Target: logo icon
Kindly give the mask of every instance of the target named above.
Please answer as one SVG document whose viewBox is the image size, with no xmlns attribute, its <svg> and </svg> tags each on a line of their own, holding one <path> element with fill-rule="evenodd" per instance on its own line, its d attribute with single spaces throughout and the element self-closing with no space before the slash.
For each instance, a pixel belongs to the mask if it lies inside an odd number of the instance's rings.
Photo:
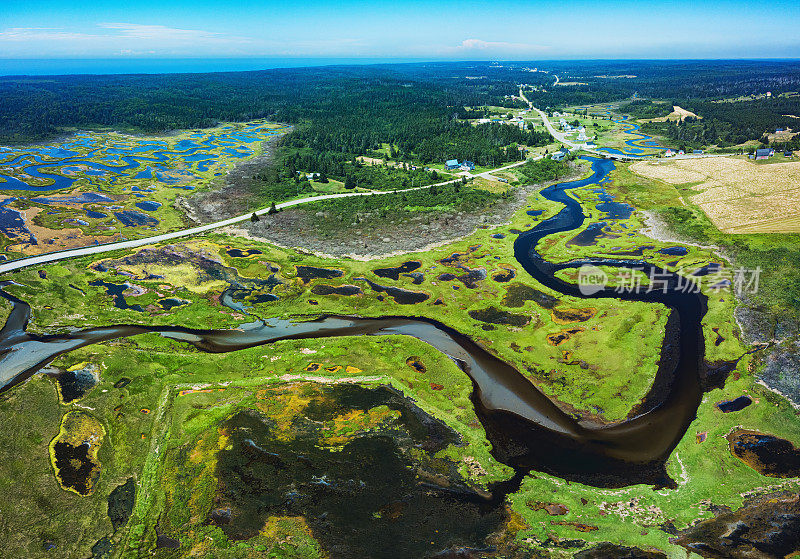
<svg viewBox="0 0 800 559">
<path fill-rule="evenodd" d="M 607 284 L 608 280 L 608 276 L 604 271 L 593 265 L 584 265 L 579 268 L 578 277 L 578 286 L 581 294 L 587 296 L 602 291 Z"/>
</svg>

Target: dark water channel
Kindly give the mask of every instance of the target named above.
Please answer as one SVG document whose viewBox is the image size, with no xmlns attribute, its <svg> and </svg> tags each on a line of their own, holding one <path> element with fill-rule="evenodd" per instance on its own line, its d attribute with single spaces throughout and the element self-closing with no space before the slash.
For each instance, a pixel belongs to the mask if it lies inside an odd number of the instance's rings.
<svg viewBox="0 0 800 559">
<path fill-rule="evenodd" d="M 359 335 L 407 335 L 423 340 L 454 361 L 473 380 L 473 403 L 493 445 L 496 458 L 518 470 L 516 479 L 495 488 L 497 495 L 514 489 L 525 472 L 535 469 L 596 486 L 614 487 L 640 483 L 671 485 L 663 464 L 694 418 L 707 381 L 701 320 L 707 309 L 704 295 L 679 291 L 678 276 L 641 261 L 590 259 L 562 264 L 549 263 L 536 252 L 537 242 L 549 234 L 580 228 L 585 218 L 580 203 L 567 195 L 567 190 L 601 182 L 615 166 L 611 160 L 592 159 L 593 175 L 587 179 L 555 185 L 542 191 L 543 197 L 565 204 L 560 213 L 518 236 L 514 245 L 517 261 L 538 282 L 561 293 L 586 299 L 614 298 L 664 304 L 671 309 L 659 369 L 651 389 L 633 417 L 611 425 L 578 420 L 552 402 L 512 365 L 498 358 L 467 337 L 437 321 L 423 318 L 325 316 L 305 323 L 273 319 L 251 323 L 234 330 L 208 330 L 177 327 L 126 325 L 90 328 L 61 335 L 38 336 L 25 331 L 31 312 L 28 304 L 0 290 L 0 294 L 15 305 L 0 335 L 0 391 L 26 379 L 59 355 L 87 345 L 148 332 L 188 343 L 203 351 L 216 353 L 232 351 L 289 339 L 307 339 Z M 667 292 L 617 293 L 606 287 L 591 295 L 582 295 L 577 286 L 557 279 L 554 274 L 561 269 L 578 267 L 585 264 L 619 267 L 635 265 L 669 279 Z"/>
</svg>

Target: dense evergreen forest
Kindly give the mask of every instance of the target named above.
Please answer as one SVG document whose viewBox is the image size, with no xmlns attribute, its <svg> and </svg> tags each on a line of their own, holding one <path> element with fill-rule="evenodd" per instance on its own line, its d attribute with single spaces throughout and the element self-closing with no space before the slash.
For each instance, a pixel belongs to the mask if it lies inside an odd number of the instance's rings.
<svg viewBox="0 0 800 559">
<path fill-rule="evenodd" d="M 242 121 L 264 117 L 297 125 L 295 130 L 284 142 L 285 147 L 310 150 L 329 160 L 344 160 L 353 155 L 368 155 L 390 143 L 397 159 L 439 162 L 452 158 L 472 160 L 481 165 L 493 165 L 520 158 L 516 144 L 542 145 L 550 141 L 546 132 L 526 132 L 514 127 L 495 125 L 472 126 L 460 120 L 466 106 L 502 105 L 507 95 L 516 91 L 514 81 L 501 77 L 477 80 L 457 75 L 446 65 L 424 66 L 341 67 L 210 74 L 94 76 L 12 79 L 0 80 L 0 143 L 21 142 L 44 139 L 70 128 L 114 127 L 158 134 L 171 129 L 209 127 L 220 121 Z"/>
<path fill-rule="evenodd" d="M 778 128 L 799 127 L 798 120 L 789 115 L 800 115 L 800 96 L 795 95 L 800 89 L 800 63 L 792 61 L 665 61 L 619 63 L 598 61 L 573 64 L 565 63 L 549 63 L 548 68 L 564 82 L 576 82 L 584 85 L 546 87 L 544 91 L 525 93 L 539 107 L 559 108 L 624 100 L 630 100 L 621 106 L 621 111 L 635 118 L 654 118 L 668 115 L 675 104 L 703 117 L 699 119 L 687 119 L 679 124 L 654 122 L 643 125 L 642 130 L 646 133 L 664 137 L 682 147 L 697 148 L 714 144 L 726 147 L 757 139 Z"/>
<path fill-rule="evenodd" d="M 763 144 L 768 142 L 764 135 L 773 132 L 777 129 L 800 128 L 800 120 L 794 116 L 800 113 L 800 96 L 789 94 L 785 96 L 773 96 L 754 99 L 724 100 L 711 101 L 692 99 L 676 99 L 656 103 L 650 100 L 638 100 L 622 105 L 619 110 L 636 118 L 650 119 L 667 115 L 672 111 L 673 105 L 678 105 L 696 114 L 701 118 L 689 117 L 680 122 L 647 122 L 642 125 L 642 130 L 647 133 L 665 137 L 682 147 L 696 148 L 713 144 L 723 147 L 729 147 L 751 140 L 762 139 Z"/>
<path fill-rule="evenodd" d="M 779 95 L 800 90 L 800 62 L 761 61 L 592 61 L 588 62 L 550 62 L 534 72 L 535 63 L 442 63 L 333 67 L 199 74 L 18 77 L 0 78 L 0 145 L 44 140 L 76 128 L 115 128 L 156 134 L 173 129 L 208 127 L 222 121 L 242 121 L 265 117 L 297 126 L 284 143 L 289 148 L 350 156 L 370 154 L 390 143 L 397 158 L 431 162 L 449 158 L 470 159 L 481 165 L 493 165 L 519 157 L 514 144 L 540 145 L 548 140 L 544 135 L 499 125 L 471 126 L 463 122 L 467 107 L 520 105 L 510 98 L 521 84 L 529 84 L 527 96 L 541 109 L 644 98 L 673 102 L 704 117 L 700 122 L 685 122 L 679 126 L 653 124 L 646 130 L 692 146 L 714 143 L 728 145 L 759 138 L 770 129 L 792 125 L 784 115 L 800 114 L 800 98 Z M 740 96 L 760 94 L 771 91 L 771 99 L 735 100 Z M 555 74 L 564 82 L 576 82 L 581 85 L 553 86 Z M 643 102 L 636 111 L 654 110 Z"/>
<path fill-rule="evenodd" d="M 713 100 L 745 96 L 769 91 L 775 94 L 800 91 L 800 61 L 761 61 L 737 60 L 733 61 L 596 61 L 574 62 L 547 62 L 545 66 L 551 73 L 559 76 L 561 82 L 576 82 L 584 85 L 550 87 L 534 96 L 542 108 L 546 106 L 559 107 L 587 103 L 589 98 L 599 102 L 624 99 L 635 96 L 648 98 Z"/>
</svg>

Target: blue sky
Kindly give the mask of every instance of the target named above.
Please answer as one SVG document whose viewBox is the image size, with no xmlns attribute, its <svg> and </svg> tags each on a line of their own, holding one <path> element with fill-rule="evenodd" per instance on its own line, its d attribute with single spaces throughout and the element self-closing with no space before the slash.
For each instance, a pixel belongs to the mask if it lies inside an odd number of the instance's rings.
<svg viewBox="0 0 800 559">
<path fill-rule="evenodd" d="M 610 2 L 513 0 L 502 2 L 468 1 L 421 2 L 416 0 L 328 1 L 179 0 L 175 1 L 114 0 L 59 1 L 49 0 L 0 0 L 0 58 L 130 58 L 153 57 L 178 58 L 241 57 L 402 58 L 488 60 L 531 60 L 591 58 L 800 58 L 800 6 L 797 1 L 723 0 Z"/>
</svg>

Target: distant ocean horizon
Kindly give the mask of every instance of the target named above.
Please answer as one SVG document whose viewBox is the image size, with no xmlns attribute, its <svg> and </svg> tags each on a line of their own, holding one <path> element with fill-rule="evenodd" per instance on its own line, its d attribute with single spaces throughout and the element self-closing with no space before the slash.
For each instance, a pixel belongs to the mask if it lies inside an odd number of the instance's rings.
<svg viewBox="0 0 800 559">
<path fill-rule="evenodd" d="M 432 61 L 428 59 L 393 58 L 207 58 L 185 59 L 150 58 L 84 59 L 0 59 L 0 76 L 26 76 L 93 74 L 127 74 L 196 73 L 243 71 L 252 71 L 281 68 L 311 67 L 335 65 L 353 65 L 407 63 Z"/>
<path fill-rule="evenodd" d="M 397 64 L 409 63 L 494 62 L 490 60 L 473 60 L 434 58 L 292 58 L 116 58 L 94 59 L 0 59 L 0 77 L 31 76 L 137 74 L 201 73 L 251 71 L 285 68 L 317 67 L 339 65 Z M 556 60 L 522 61 L 518 60 L 496 61 L 502 64 L 539 64 L 560 65 L 576 62 L 602 64 L 621 62 L 661 61 L 666 62 L 799 62 L 799 58 L 661 59 L 606 59 L 598 58 L 587 60 Z"/>
</svg>

